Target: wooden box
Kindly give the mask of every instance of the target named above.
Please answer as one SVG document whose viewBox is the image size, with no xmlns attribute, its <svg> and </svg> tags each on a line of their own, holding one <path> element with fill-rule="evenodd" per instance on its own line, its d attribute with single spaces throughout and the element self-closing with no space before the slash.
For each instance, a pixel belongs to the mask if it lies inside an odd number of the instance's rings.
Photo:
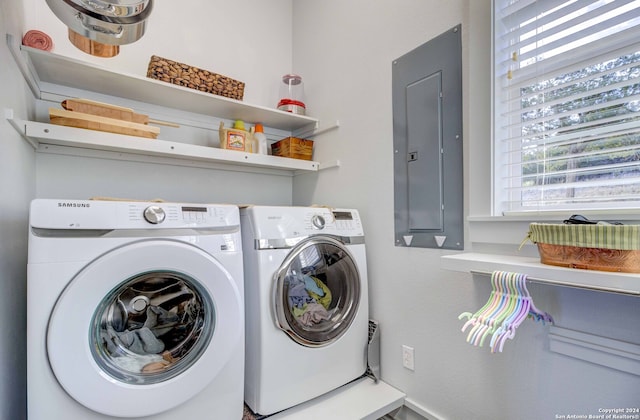
<svg viewBox="0 0 640 420">
<path fill-rule="evenodd" d="M 178 62 L 153 55 L 150 61 L 147 72 L 147 77 L 182 86 L 201 91 L 239 100 L 243 99 L 245 83 L 233 79 L 207 70 L 204 70 Z"/>
<path fill-rule="evenodd" d="M 288 137 L 277 142 L 271 144 L 272 155 L 277 156 L 306 160 L 312 160 L 313 141 L 294 137 Z"/>
<path fill-rule="evenodd" d="M 528 237 L 536 244 L 543 264 L 582 269 L 615 272 L 640 273 L 640 225 L 577 224 L 553 224 L 531 223 Z"/>
</svg>

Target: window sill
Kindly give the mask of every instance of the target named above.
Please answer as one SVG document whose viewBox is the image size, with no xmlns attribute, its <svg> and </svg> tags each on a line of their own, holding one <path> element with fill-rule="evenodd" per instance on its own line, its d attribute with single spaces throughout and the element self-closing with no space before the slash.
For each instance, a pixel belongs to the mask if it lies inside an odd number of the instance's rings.
<svg viewBox="0 0 640 420">
<path fill-rule="evenodd" d="M 507 255 L 476 253 L 469 252 L 441 256 L 441 268 L 447 270 L 489 275 L 494 271 L 508 271 L 526 274 L 530 281 L 554 285 L 636 296 L 640 296 L 640 278 L 639 274 L 606 272 L 601 271 L 565 268 L 542 264 L 537 257 L 526 257 Z"/>
<path fill-rule="evenodd" d="M 627 222 L 640 222 L 640 209 L 611 209 L 609 210 L 582 210 L 548 211 L 514 212 L 505 215 L 489 216 L 483 216 L 479 215 L 466 217 L 469 222 L 512 222 L 516 221 L 531 222 L 549 222 L 560 223 L 569 217 L 574 214 L 580 214 L 592 220 L 607 220 Z"/>
</svg>

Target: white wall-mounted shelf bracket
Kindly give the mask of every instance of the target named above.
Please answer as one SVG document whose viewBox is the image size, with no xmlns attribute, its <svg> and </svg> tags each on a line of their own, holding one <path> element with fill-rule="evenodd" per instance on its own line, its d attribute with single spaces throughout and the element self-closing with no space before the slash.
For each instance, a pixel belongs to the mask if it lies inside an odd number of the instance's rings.
<svg viewBox="0 0 640 420">
<path fill-rule="evenodd" d="M 304 138 L 305 137 L 315 137 L 325 133 L 336 129 L 340 127 L 340 123 L 337 119 L 335 123 L 326 127 L 320 128 L 319 123 L 316 123 L 314 128 L 311 130 L 306 129 L 297 131 L 292 134 L 296 137 Z"/>
<path fill-rule="evenodd" d="M 339 160 L 332 160 L 334 161 L 321 162 L 318 169 L 320 170 L 324 170 L 333 168 L 337 168 L 341 166 L 341 161 Z"/>
<path fill-rule="evenodd" d="M 36 99 L 41 99 L 41 94 L 37 77 L 27 63 L 22 55 L 20 45 L 14 38 L 12 34 L 6 33 L 6 41 L 9 49 L 24 78 L 33 94 Z"/>
<path fill-rule="evenodd" d="M 12 109 L 4 109 L 4 116 L 5 118 L 23 138 L 25 140 L 36 150 L 38 149 L 38 142 L 32 139 L 26 135 L 26 127 L 24 123 L 20 120 L 14 119 L 14 113 Z"/>
</svg>

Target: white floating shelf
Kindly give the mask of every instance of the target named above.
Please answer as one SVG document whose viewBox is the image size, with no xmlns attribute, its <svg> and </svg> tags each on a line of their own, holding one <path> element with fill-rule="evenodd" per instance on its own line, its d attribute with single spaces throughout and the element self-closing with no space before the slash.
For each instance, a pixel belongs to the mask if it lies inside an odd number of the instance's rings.
<svg viewBox="0 0 640 420">
<path fill-rule="evenodd" d="M 268 127 L 290 132 L 299 131 L 312 132 L 318 128 L 318 119 L 253 104 L 171 84 L 142 76 L 114 71 L 91 63 L 21 45 L 8 34 L 7 43 L 34 93 L 39 98 L 43 92 L 57 94 L 58 86 L 63 86 L 147 103 L 159 106 L 231 120 L 237 119 L 249 122 L 260 122 Z"/>
<path fill-rule="evenodd" d="M 494 271 L 505 271 L 518 272 L 527 275 L 531 281 L 561 286 L 624 294 L 636 296 L 640 296 L 640 275 L 631 273 L 620 273 L 568 268 L 542 264 L 538 258 L 510 256 L 479 253 L 462 253 L 441 256 L 441 268 L 448 270 L 473 273 L 490 274 Z"/>
<path fill-rule="evenodd" d="M 253 167 L 285 170 L 290 171 L 317 171 L 320 167 L 319 162 L 227 150 L 217 148 L 130 136 L 97 131 L 15 119 L 10 118 L 10 112 L 6 112 L 7 118 L 17 131 L 37 149 L 44 145 L 54 145 L 96 150 L 128 153 L 149 156 L 165 157 L 195 161 L 240 165 L 247 165 Z"/>
<path fill-rule="evenodd" d="M 141 76 L 118 72 L 87 62 L 21 45 L 11 35 L 6 34 L 7 44 L 25 79 L 36 97 L 41 98 L 52 95 L 68 96 L 69 92 L 90 92 L 149 104 L 168 109 L 214 117 L 218 119 L 239 120 L 262 123 L 266 127 L 294 135 L 301 132 L 311 136 L 339 127 L 339 123 L 320 129 L 318 119 L 251 104 L 241 101 L 203 92 Z M 41 147 L 47 145 L 113 152 L 120 152 L 134 155 L 194 161 L 236 166 L 241 170 L 270 173 L 274 170 L 294 175 L 303 171 L 317 171 L 322 169 L 319 162 L 232 151 L 180 142 L 144 139 L 139 137 L 93 131 L 37 122 L 13 119 L 12 110 L 5 110 L 6 118 L 37 151 L 49 151 L 50 147 Z M 332 167 L 338 165 L 322 165 Z"/>
</svg>

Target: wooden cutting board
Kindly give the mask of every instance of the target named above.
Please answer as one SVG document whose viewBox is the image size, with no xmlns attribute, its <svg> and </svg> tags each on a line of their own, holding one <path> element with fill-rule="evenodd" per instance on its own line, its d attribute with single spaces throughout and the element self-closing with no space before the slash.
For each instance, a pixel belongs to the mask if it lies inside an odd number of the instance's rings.
<svg viewBox="0 0 640 420">
<path fill-rule="evenodd" d="M 110 118 L 142 124 L 149 124 L 149 118 L 147 115 L 135 113 L 133 109 L 85 99 L 76 98 L 62 101 L 61 105 L 65 110 L 100 116 Z"/>
<path fill-rule="evenodd" d="M 74 98 L 62 101 L 62 107 L 67 110 L 111 118 L 125 121 L 129 121 L 141 124 L 149 124 L 149 123 L 177 128 L 181 127 L 177 124 L 166 121 L 150 119 L 148 115 L 135 113 L 133 109 L 116 105 L 79 98 Z"/>
<path fill-rule="evenodd" d="M 135 122 L 80 112 L 53 108 L 49 108 L 50 120 L 52 124 L 95 130 L 155 139 L 161 130 L 157 127 Z"/>
</svg>

